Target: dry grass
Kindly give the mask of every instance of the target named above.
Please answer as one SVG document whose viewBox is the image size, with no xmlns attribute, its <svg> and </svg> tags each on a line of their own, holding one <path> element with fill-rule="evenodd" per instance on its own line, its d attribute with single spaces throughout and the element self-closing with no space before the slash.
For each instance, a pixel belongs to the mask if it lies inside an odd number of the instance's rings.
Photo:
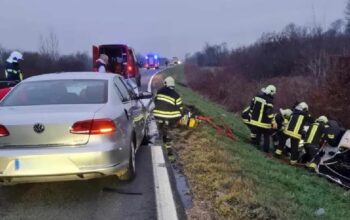
<svg viewBox="0 0 350 220">
<path fill-rule="evenodd" d="M 257 203 L 253 193 L 254 184 L 242 174 L 242 170 L 239 165 L 226 149 L 223 145 L 226 144 L 216 140 L 207 138 L 209 132 L 204 124 L 188 135 L 188 131 L 177 130 L 174 135 L 176 140 L 173 144 L 179 158 L 179 162 L 183 168 L 185 174 L 188 178 L 189 184 L 194 196 L 194 208 L 188 212 L 188 219 L 276 219 L 271 210 Z"/>
<path fill-rule="evenodd" d="M 179 154 L 178 158 L 189 181 L 191 190 L 195 200 L 195 207 L 188 212 L 189 219 L 335 219 L 348 219 L 350 212 L 349 206 L 350 202 L 350 196 L 344 190 L 329 182 L 300 168 L 292 167 L 278 160 L 273 159 L 258 151 L 248 143 L 249 131 L 237 115 L 228 112 L 221 106 L 213 103 L 188 88 L 177 86 L 177 90 L 182 96 L 185 103 L 195 106 L 204 116 L 224 116 L 226 123 L 231 126 L 238 139 L 235 143 L 229 139 L 217 134 L 214 130 L 204 124 L 191 132 L 179 130 L 173 144 Z M 164 75 L 175 73 L 174 77 L 180 82 L 183 77 L 183 67 L 178 67 L 165 71 Z M 315 211 L 321 207 L 327 212 L 322 216 L 316 216 Z"/>
</svg>

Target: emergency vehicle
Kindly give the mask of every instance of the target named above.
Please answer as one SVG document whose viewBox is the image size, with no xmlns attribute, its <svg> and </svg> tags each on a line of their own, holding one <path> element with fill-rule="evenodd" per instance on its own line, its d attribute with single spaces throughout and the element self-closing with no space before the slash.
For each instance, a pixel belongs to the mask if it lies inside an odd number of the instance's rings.
<svg viewBox="0 0 350 220">
<path fill-rule="evenodd" d="M 145 62 L 144 67 L 148 69 L 159 69 L 160 64 L 159 57 L 158 55 L 154 54 L 147 54 L 149 55 L 145 56 Z"/>
<path fill-rule="evenodd" d="M 141 77 L 139 69 L 139 64 L 136 57 L 133 49 L 127 45 L 119 44 L 108 44 L 110 45 L 105 45 L 93 46 L 93 61 L 94 71 L 97 71 L 95 67 L 96 62 L 101 54 L 106 54 L 109 59 L 108 63 L 106 67 L 107 72 L 109 72 L 123 75 L 126 78 L 134 78 L 138 86 L 141 86 Z"/>
</svg>

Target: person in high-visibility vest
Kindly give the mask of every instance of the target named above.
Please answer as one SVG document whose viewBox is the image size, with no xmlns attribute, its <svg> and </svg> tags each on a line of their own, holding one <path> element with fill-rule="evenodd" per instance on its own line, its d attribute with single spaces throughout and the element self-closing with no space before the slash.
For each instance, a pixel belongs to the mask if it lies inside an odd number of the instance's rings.
<svg viewBox="0 0 350 220">
<path fill-rule="evenodd" d="M 270 144 L 270 139 L 272 126 L 273 116 L 274 118 L 273 109 L 273 97 L 276 93 L 276 88 L 274 85 L 270 85 L 265 88 L 261 90 L 261 92 L 252 99 L 249 112 L 250 117 L 249 119 L 249 123 L 251 131 L 251 137 L 252 143 L 258 147 L 260 146 L 260 142 L 262 135 L 264 139 L 263 150 L 265 152 L 269 152 Z"/>
<path fill-rule="evenodd" d="M 328 120 L 326 116 L 322 116 L 318 118 L 319 122 L 320 120 L 324 122 L 327 121 L 324 126 L 319 126 L 314 136 L 315 138 L 311 140 L 318 140 L 316 139 L 320 136 L 321 130 L 322 132 L 322 140 L 323 144 L 326 144 L 327 146 L 336 148 L 339 147 L 339 144 L 346 130 L 346 129 L 343 128 L 339 126 L 339 125 L 336 121 L 332 120 Z M 320 150 L 315 149 L 313 152 L 315 154 L 312 160 L 311 161 L 307 166 L 312 170 L 316 170 L 317 167 L 326 151 Z M 312 141 L 308 141 L 306 138 L 307 142 L 310 142 Z M 312 126 L 310 129 L 312 130 Z M 308 137 L 311 138 L 312 136 Z M 316 150 L 318 151 L 315 153 Z"/>
<path fill-rule="evenodd" d="M 293 165 L 297 164 L 299 157 L 299 146 L 301 141 L 306 135 L 305 125 L 308 125 L 312 123 L 312 119 L 308 111 L 308 105 L 304 102 L 300 102 L 294 109 L 289 121 L 280 138 L 279 144 L 274 154 L 278 157 L 282 156 L 285 145 L 288 138 L 290 138 L 291 144 L 291 155 L 290 164 Z"/>
<path fill-rule="evenodd" d="M 317 118 L 315 122 L 311 124 L 310 128 L 309 128 L 305 138 L 305 143 L 304 148 L 306 153 L 304 157 L 306 162 L 310 162 L 307 166 L 312 169 L 316 169 L 320 159 L 321 158 L 317 156 L 321 146 L 324 144 L 325 139 L 326 131 L 329 127 L 328 122 L 328 118 L 325 116 L 319 116 L 321 117 Z"/>
<path fill-rule="evenodd" d="M 19 61 L 23 60 L 23 56 L 20 52 L 16 51 L 13 51 L 8 58 L 5 63 L 5 76 L 6 80 L 13 81 L 22 81 L 23 79 L 23 75 L 20 68 L 19 63 Z"/>
<path fill-rule="evenodd" d="M 175 90 L 175 80 L 171 77 L 167 77 L 164 81 L 164 87 L 160 88 L 157 93 L 154 99 L 155 108 L 153 110 L 153 114 L 157 122 L 159 132 L 162 139 L 165 147 L 169 147 L 170 149 L 169 142 L 171 139 L 169 136 L 168 130 L 176 124 L 182 116 L 183 106 L 182 99 L 179 94 Z"/>
<path fill-rule="evenodd" d="M 273 119 L 272 126 L 273 135 L 272 136 L 274 148 L 276 150 L 278 146 L 280 138 L 280 137 L 283 133 L 283 131 L 288 123 L 289 120 L 292 113 L 292 110 L 290 109 L 280 109 L 278 113 L 275 114 Z"/>
</svg>

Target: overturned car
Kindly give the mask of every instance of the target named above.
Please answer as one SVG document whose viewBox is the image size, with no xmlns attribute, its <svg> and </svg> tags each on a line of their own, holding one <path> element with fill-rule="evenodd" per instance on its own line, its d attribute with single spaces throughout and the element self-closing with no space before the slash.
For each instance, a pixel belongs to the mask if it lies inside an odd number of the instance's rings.
<svg viewBox="0 0 350 220">
<path fill-rule="evenodd" d="M 318 174 L 324 176 L 330 180 L 335 182 L 345 187 L 350 189 L 350 130 L 347 130 L 342 137 L 338 147 L 336 148 L 330 147 L 326 147 L 324 151 L 324 155 L 316 171 Z"/>
</svg>

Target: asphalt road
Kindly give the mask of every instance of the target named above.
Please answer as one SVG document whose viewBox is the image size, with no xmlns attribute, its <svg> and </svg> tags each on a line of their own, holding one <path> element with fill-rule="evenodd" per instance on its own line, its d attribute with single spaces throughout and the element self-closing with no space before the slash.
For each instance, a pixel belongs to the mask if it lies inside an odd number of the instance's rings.
<svg viewBox="0 0 350 220">
<path fill-rule="evenodd" d="M 121 182 L 115 177 L 111 177 L 86 181 L 62 182 L 52 183 L 26 184 L 11 186 L 0 186 L 0 219 L 85 219 L 83 220 L 92 219 L 156 219 L 157 214 L 153 180 L 151 154 L 150 147 L 142 146 L 139 151 L 136 158 L 137 174 L 136 178 L 130 183 Z M 155 70 L 142 70 L 142 85 L 141 90 L 147 90 L 148 81 L 155 72 Z"/>
</svg>

